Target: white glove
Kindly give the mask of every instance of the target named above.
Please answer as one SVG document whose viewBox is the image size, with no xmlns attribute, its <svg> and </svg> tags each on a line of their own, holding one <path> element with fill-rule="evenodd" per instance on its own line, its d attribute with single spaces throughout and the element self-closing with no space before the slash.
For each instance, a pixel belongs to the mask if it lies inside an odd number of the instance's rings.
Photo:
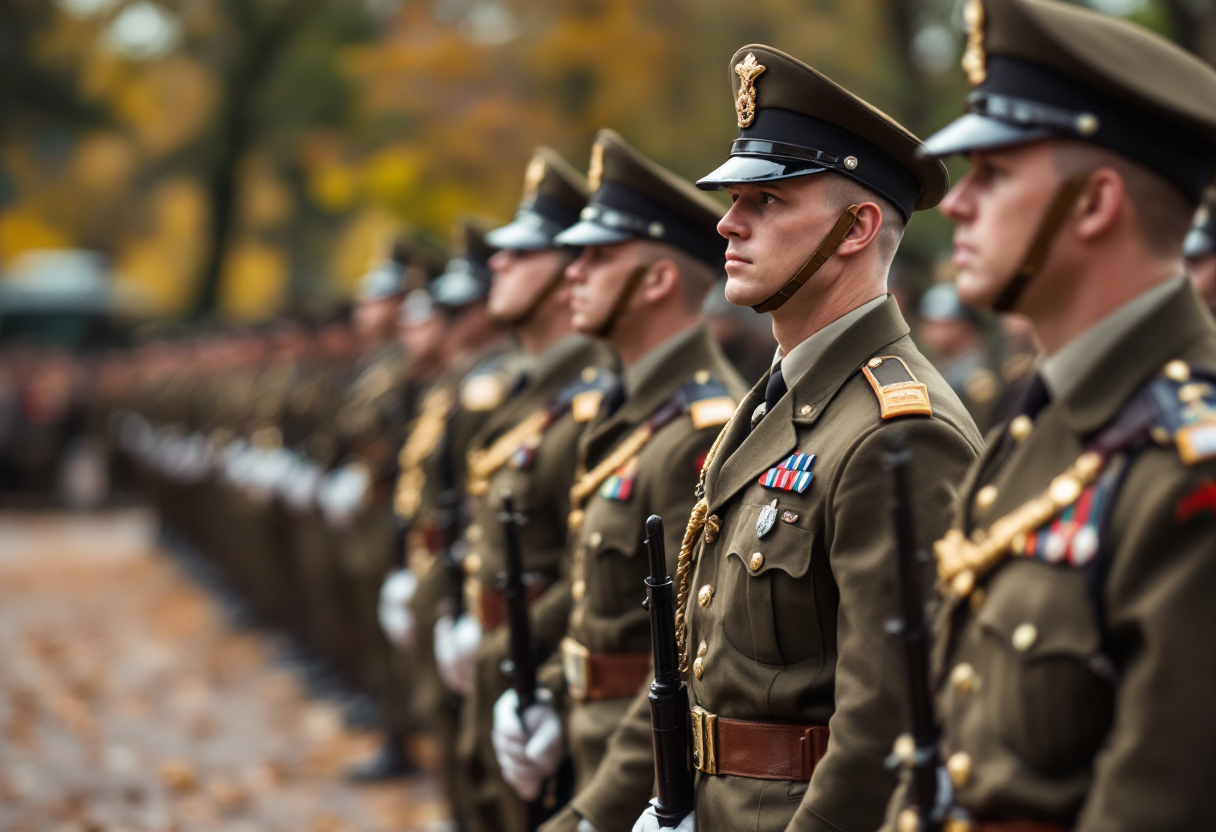
<svg viewBox="0 0 1216 832">
<path fill-rule="evenodd" d="M 515 689 L 508 689 L 495 703 L 491 739 L 503 778 L 524 801 L 531 801 L 539 797 L 545 780 L 556 772 L 565 755 L 562 723 L 551 702 L 551 692 L 544 688 L 537 690 L 538 701 L 526 709 L 522 723 L 519 714 L 519 700 Z"/>
<path fill-rule="evenodd" d="M 302 515 L 308 513 L 314 506 L 321 481 L 324 473 L 320 467 L 312 462 L 297 456 L 290 472 L 279 484 L 278 491 L 280 498 L 294 513 Z"/>
<path fill-rule="evenodd" d="M 657 798 L 651 800 L 648 807 L 634 824 L 632 832 L 662 832 L 666 829 L 670 829 L 674 832 L 696 832 L 696 814 L 695 809 L 687 814 L 674 828 L 665 828 L 660 826 L 658 817 L 655 810 Z"/>
<path fill-rule="evenodd" d="M 371 486 L 371 476 L 367 467 L 359 463 L 349 463 L 326 475 L 322 481 L 318 492 L 317 501 L 323 515 L 333 529 L 342 530 L 348 528 L 359 510 L 363 505 Z"/>
<path fill-rule="evenodd" d="M 378 615 L 380 626 L 391 643 L 402 649 L 408 649 L 413 646 L 414 632 L 414 617 L 408 607 L 417 590 L 418 580 L 414 573 L 407 569 L 400 569 L 391 573 L 382 585 L 379 596 Z"/>
<path fill-rule="evenodd" d="M 445 616 L 437 620 L 434 631 L 434 653 L 441 678 L 452 691 L 462 696 L 468 696 L 472 691 L 474 686 L 477 649 L 481 638 L 481 627 L 479 621 L 467 614 L 463 614 L 454 623 L 451 616 Z"/>
</svg>

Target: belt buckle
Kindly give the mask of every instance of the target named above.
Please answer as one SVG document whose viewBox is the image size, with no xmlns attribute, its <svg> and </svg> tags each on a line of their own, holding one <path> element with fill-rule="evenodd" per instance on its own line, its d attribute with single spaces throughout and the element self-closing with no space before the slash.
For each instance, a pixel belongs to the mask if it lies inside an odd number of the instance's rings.
<svg viewBox="0 0 1216 832">
<path fill-rule="evenodd" d="M 563 672 L 571 698 L 578 702 L 586 700 L 590 684 L 589 659 L 590 653 L 588 649 L 572 638 L 566 636 L 561 643 L 561 651 Z"/>
<path fill-rule="evenodd" d="M 694 767 L 701 772 L 716 775 L 718 771 L 716 741 L 716 730 L 717 716 L 705 710 L 699 706 L 692 706 L 691 711 L 692 755 Z"/>
</svg>

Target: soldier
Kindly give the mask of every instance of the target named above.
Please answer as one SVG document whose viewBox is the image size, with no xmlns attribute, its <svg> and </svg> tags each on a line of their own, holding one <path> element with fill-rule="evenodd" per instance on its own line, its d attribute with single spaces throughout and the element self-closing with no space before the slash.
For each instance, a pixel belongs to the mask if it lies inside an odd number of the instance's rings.
<svg viewBox="0 0 1216 832">
<path fill-rule="evenodd" d="M 725 244 L 715 229 L 722 210 L 687 182 L 642 156 L 612 131 L 602 130 L 593 148 L 590 178 L 596 189 L 578 224 L 559 235 L 558 241 L 585 248 L 566 274 L 573 283 L 574 323 L 581 331 L 601 336 L 619 353 L 623 367 L 623 385 L 611 394 L 582 441 L 582 474 L 571 491 L 573 607 L 560 657 L 566 683 L 554 685 L 569 695 L 565 724 L 578 787 L 590 780 L 605 753 L 606 743 L 640 689 L 648 684 L 651 670 L 649 617 L 641 605 L 649 565 L 644 551 L 645 521 L 652 514 L 682 518 L 691 509 L 701 462 L 746 387 L 711 337 L 701 310 L 721 271 Z M 516 718 L 514 692 L 507 692 L 496 708 L 494 731 L 505 773 L 520 793 L 532 798 L 560 758 L 561 732 L 543 726 L 557 726 L 555 705 L 541 703 L 529 717 L 542 725 L 525 733 Z M 669 525 L 668 552 L 677 553 L 682 532 L 679 522 Z"/>
<path fill-rule="evenodd" d="M 524 521 L 520 530 L 522 562 L 531 609 L 532 635 L 543 653 L 552 653 L 563 635 L 570 605 L 569 568 L 564 561 L 570 488 L 576 471 L 578 438 L 616 378 L 611 353 L 597 341 L 572 331 L 569 288 L 563 274 L 577 252 L 554 242 L 555 235 L 575 222 L 587 199 L 586 180 L 549 149 L 541 147 L 528 165 L 522 204 L 512 223 L 488 233 L 487 240 L 500 250 L 489 260 L 493 273 L 488 312 L 516 335 L 524 351 L 523 373 L 512 396 L 494 414 L 471 442 L 468 460 L 469 525 L 465 531 L 467 612 L 456 627 L 481 632 L 480 642 L 437 641 L 436 652 L 441 669 L 463 698 L 460 754 L 474 789 L 466 798 L 472 802 L 485 829 L 523 830 L 525 815 L 520 801 L 501 779 L 490 739 L 494 703 L 508 685 L 500 666 L 507 655 L 507 612 L 499 578 L 505 568 L 504 539 L 499 518 L 501 492 L 509 490 Z M 445 622 L 436 634 L 454 635 Z"/>
<path fill-rule="evenodd" d="M 1198 293 L 1209 309 L 1216 313 L 1216 217 L 1212 214 L 1216 203 L 1210 192 L 1196 213 L 1192 227 L 1184 241 L 1184 250 L 1186 270 Z"/>
<path fill-rule="evenodd" d="M 472 787 L 456 760 L 458 702 L 447 689 L 435 663 L 433 631 L 437 620 L 448 613 L 448 608 L 462 593 L 452 573 L 460 568 L 458 559 L 464 518 L 459 509 L 464 500 L 468 451 L 475 436 L 507 398 L 518 378 L 517 355 L 486 307 L 491 274 L 487 259 L 495 253 L 477 224 L 465 221 L 457 227 L 456 254 L 443 274 L 428 283 L 429 303 L 414 294 L 409 300 L 418 306 L 411 313 L 421 316 L 428 305 L 430 314 L 441 318 L 442 329 L 438 347 L 426 356 L 441 368 L 423 398 L 398 455 L 398 472 L 393 511 L 408 530 L 405 545 L 411 587 L 389 599 L 403 613 L 390 637 L 410 651 L 413 712 L 431 728 L 439 747 L 444 786 L 457 828 L 480 830 L 468 799 Z M 388 582 L 402 580 L 395 574 Z"/>
<path fill-rule="evenodd" d="M 935 630 L 941 749 L 952 788 L 950 830 L 1195 830 L 1216 828 L 1216 672 L 1216 390 L 1216 330 L 1183 272 L 1183 239 L 1216 165 L 1216 72 L 1181 49 L 1135 25 L 1048 0 L 975 0 L 968 6 L 969 42 L 964 63 L 973 84 L 967 113 L 925 143 L 931 156 L 968 153 L 972 167 L 942 204 L 954 223 L 959 296 L 973 306 L 1025 313 L 1043 353 L 1017 415 L 991 433 L 989 447 L 962 484 L 956 527 L 934 546 L 943 599 Z M 916 812 L 892 802 L 889 828 L 917 829 Z"/>
<path fill-rule="evenodd" d="M 938 283 L 925 292 L 919 305 L 921 323 L 919 336 L 943 376 L 962 401 L 982 433 L 993 425 L 994 411 L 1002 392 L 1001 378 L 991 365 L 991 356 L 985 340 L 983 326 L 978 314 L 960 303 L 952 283 Z"/>
</svg>

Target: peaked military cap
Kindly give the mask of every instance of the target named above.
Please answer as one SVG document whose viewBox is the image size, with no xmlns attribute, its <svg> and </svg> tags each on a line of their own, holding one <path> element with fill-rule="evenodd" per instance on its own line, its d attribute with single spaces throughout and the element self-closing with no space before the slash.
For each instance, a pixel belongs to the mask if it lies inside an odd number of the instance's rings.
<svg viewBox="0 0 1216 832">
<path fill-rule="evenodd" d="M 1183 250 L 1184 256 L 1188 258 L 1199 257 L 1216 253 L 1216 210 L 1216 196 L 1208 191 L 1203 202 L 1196 212 L 1192 226 L 1184 241 Z"/>
<path fill-rule="evenodd" d="M 966 9 L 969 40 L 962 64 L 975 88 L 968 98 L 967 113 L 927 140 L 926 151 L 935 156 L 1007 146 L 1053 137 L 1070 137 L 1103 146 L 1147 167 L 1178 186 L 1197 204 L 1212 177 L 1216 155 L 1216 71 L 1191 54 L 1140 26 L 1079 7 L 1049 0 L 969 0 Z"/>
<path fill-rule="evenodd" d="M 536 250 L 556 247 L 554 236 L 577 222 L 579 213 L 587 203 L 588 191 L 586 179 L 548 147 L 540 147 L 535 152 L 526 171 L 523 198 L 515 216 L 509 224 L 491 231 L 487 236 L 487 241 L 497 248 L 515 250 Z"/>
<path fill-rule="evenodd" d="M 471 219 L 466 219 L 457 223 L 454 235 L 454 251 L 456 256 L 448 262 L 444 272 L 432 280 L 427 288 L 436 306 L 452 309 L 459 308 L 482 299 L 487 295 L 492 275 L 488 262 L 497 249 L 487 242 L 485 224 Z"/>
<path fill-rule="evenodd" d="M 392 260 L 384 260 L 360 277 L 356 293 L 356 300 L 360 302 L 372 302 L 387 299 L 406 291 L 405 270 L 403 266 Z"/>
<path fill-rule="evenodd" d="M 739 131 L 727 161 L 696 184 L 707 191 L 728 186 L 793 178 L 831 171 L 853 180 L 889 200 L 907 219 L 913 211 L 935 207 L 950 185 L 946 169 L 939 161 L 921 156 L 921 141 L 893 119 L 806 64 L 772 47 L 755 44 L 739 49 L 729 63 Z"/>
<path fill-rule="evenodd" d="M 633 239 L 647 239 L 672 245 L 719 270 L 724 268 L 726 240 L 717 233 L 716 226 L 725 210 L 699 192 L 691 183 L 645 157 L 611 129 L 603 129 L 598 133 L 593 147 L 588 178 L 594 192 L 579 218 L 579 222 L 557 236 L 556 242 L 562 245 L 579 246 L 618 243 Z"/>
</svg>

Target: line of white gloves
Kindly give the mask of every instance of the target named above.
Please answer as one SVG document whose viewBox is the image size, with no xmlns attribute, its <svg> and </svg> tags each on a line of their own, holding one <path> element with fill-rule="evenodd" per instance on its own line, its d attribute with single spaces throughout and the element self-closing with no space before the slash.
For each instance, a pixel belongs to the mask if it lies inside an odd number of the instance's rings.
<svg viewBox="0 0 1216 832">
<path fill-rule="evenodd" d="M 416 593 L 419 582 L 417 576 L 408 569 L 398 569 L 391 573 L 381 586 L 377 611 L 380 625 L 388 640 L 399 649 L 407 650 L 413 646 L 415 635 L 415 619 L 409 606 Z"/>
</svg>

